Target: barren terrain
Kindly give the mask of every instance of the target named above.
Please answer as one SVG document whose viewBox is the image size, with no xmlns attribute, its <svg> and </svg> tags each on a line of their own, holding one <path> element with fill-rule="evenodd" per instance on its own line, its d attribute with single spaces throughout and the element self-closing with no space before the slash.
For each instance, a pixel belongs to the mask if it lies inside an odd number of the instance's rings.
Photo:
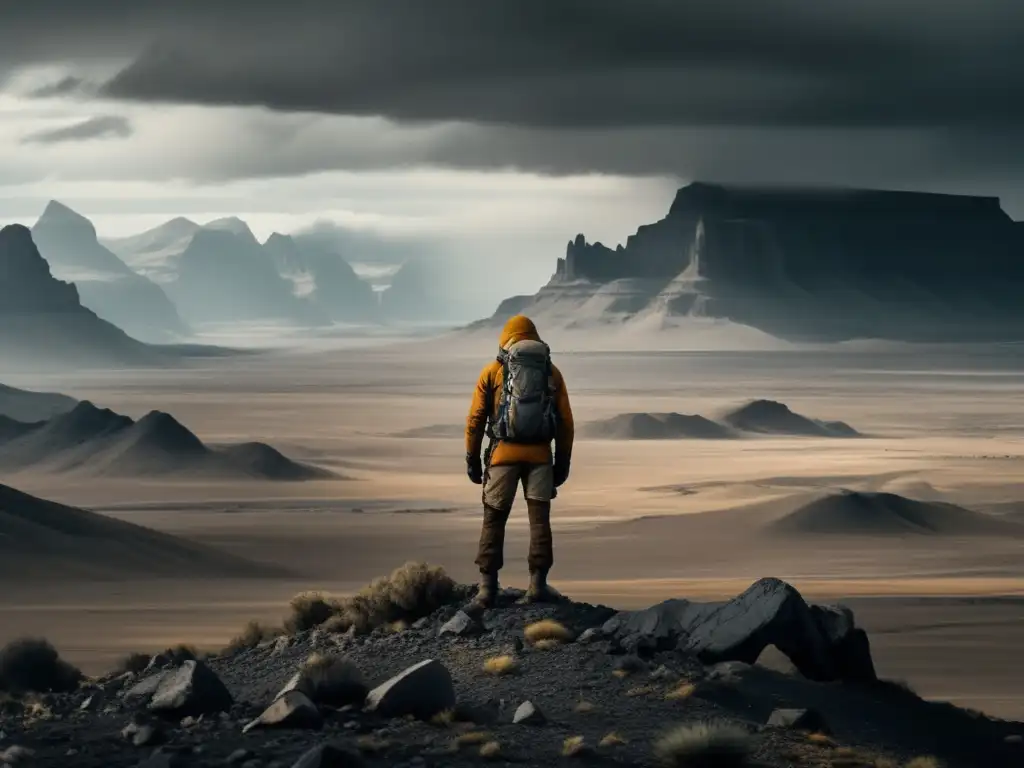
<svg viewBox="0 0 1024 768">
<path fill-rule="evenodd" d="M 1024 634 L 1024 539 L 1015 534 L 1024 508 L 1024 411 L 1020 409 L 1022 354 L 1010 347 L 962 352 L 927 350 L 744 353 L 558 354 L 579 425 L 637 412 L 701 414 L 714 419 L 752 399 L 770 398 L 814 419 L 845 422 L 862 435 L 853 439 L 753 434 L 727 439 L 596 440 L 579 431 L 571 476 L 555 503 L 557 588 L 576 599 L 637 608 L 671 596 L 720 597 L 736 594 L 761 575 L 785 578 L 810 597 L 844 599 L 868 630 L 881 676 L 908 680 L 919 692 L 1003 716 L 1024 717 L 1024 672 L 1017 661 Z M 443 564 L 457 580 L 472 580 L 480 490 L 465 479 L 460 431 L 475 377 L 492 352 L 485 346 L 468 351 L 447 340 L 400 346 L 214 359 L 185 370 L 29 377 L 0 372 L 4 384 L 67 394 L 138 419 L 153 409 L 170 413 L 210 445 L 265 440 L 295 460 L 332 470 L 350 480 L 273 483 L 255 480 L 134 479 L 5 472 L 4 483 L 37 496 L 100 512 L 289 570 L 291 577 L 68 579 L 18 579 L 0 595 L 1 640 L 28 633 L 45 635 L 72 661 L 96 673 L 130 650 L 158 650 L 175 641 L 220 648 L 249 618 L 278 621 L 291 594 L 309 588 L 348 592 L 410 558 Z M 525 582 L 525 515 L 514 513 L 503 581 L 514 586 Z M 841 490 L 864 492 L 877 524 L 851 531 L 849 521 L 862 519 Z M 875 505 L 878 493 L 957 506 L 915 506 L 909 527 L 904 506 Z M 980 526 L 960 511 L 982 513 Z"/>
</svg>

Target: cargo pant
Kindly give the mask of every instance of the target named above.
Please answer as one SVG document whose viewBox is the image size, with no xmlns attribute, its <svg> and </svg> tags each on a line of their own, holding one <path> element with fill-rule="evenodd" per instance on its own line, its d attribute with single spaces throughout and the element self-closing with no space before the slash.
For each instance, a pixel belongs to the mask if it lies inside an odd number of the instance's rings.
<svg viewBox="0 0 1024 768">
<path fill-rule="evenodd" d="M 486 469 L 483 481 L 484 517 L 476 563 L 482 573 L 497 573 L 503 566 L 503 553 L 506 524 L 519 486 L 522 486 L 527 503 L 530 531 L 528 565 L 530 572 L 547 572 L 553 564 L 553 546 L 550 522 L 550 508 L 554 490 L 553 465 L 547 464 L 515 464 L 491 466 Z"/>
</svg>

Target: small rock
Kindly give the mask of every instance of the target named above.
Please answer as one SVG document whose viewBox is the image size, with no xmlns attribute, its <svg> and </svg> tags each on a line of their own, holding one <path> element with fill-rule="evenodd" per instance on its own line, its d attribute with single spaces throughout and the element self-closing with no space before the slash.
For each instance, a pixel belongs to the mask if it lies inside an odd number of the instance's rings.
<svg viewBox="0 0 1024 768">
<path fill-rule="evenodd" d="M 79 750 L 74 748 L 69 748 L 64 755 L 67 757 L 73 757 L 79 755 Z"/>
<path fill-rule="evenodd" d="M 231 766 L 242 764 L 246 762 L 251 757 L 251 753 L 247 750 L 241 748 L 236 750 L 227 757 L 224 764 Z"/>
<path fill-rule="evenodd" d="M 147 701 L 155 694 L 164 678 L 168 675 L 168 672 L 158 672 L 143 679 L 121 694 L 124 701 L 132 703 L 138 702 Z"/>
<path fill-rule="evenodd" d="M 768 726 L 826 734 L 830 732 L 824 719 L 820 713 L 813 709 L 797 709 L 776 709 L 770 716 L 767 722 Z"/>
<path fill-rule="evenodd" d="M 416 620 L 411 626 L 411 628 L 417 630 L 421 630 L 427 627 L 430 623 L 429 617 L 423 617 Z"/>
<path fill-rule="evenodd" d="M 152 724 L 142 723 L 131 723 L 121 731 L 122 737 L 127 740 L 137 747 L 150 746 L 154 746 L 160 743 L 163 739 L 163 734 L 161 730 Z"/>
<path fill-rule="evenodd" d="M 101 692 L 97 692 L 90 695 L 80 704 L 79 709 L 83 711 L 88 711 L 97 708 L 102 703 L 103 697 Z"/>
<path fill-rule="evenodd" d="M 1005 737 L 1004 741 L 1009 744 L 1020 744 L 1024 743 L 1024 736 L 1017 734 L 1013 734 Z"/>
<path fill-rule="evenodd" d="M 588 644 L 604 638 L 604 634 L 600 628 L 588 628 L 577 638 L 577 643 Z"/>
<path fill-rule="evenodd" d="M 634 654 L 629 654 L 621 657 L 614 663 L 614 668 L 630 674 L 645 671 L 648 667 L 647 663 Z"/>
<path fill-rule="evenodd" d="M 678 676 L 674 672 L 664 665 L 662 665 L 650 673 L 650 678 L 653 680 L 668 680 L 676 678 Z"/>
<path fill-rule="evenodd" d="M 16 745 L 12 745 L 0 753 L 0 761 L 7 765 L 17 765 L 29 762 L 35 754 L 34 750 L 24 747 Z"/>
<path fill-rule="evenodd" d="M 150 700 L 149 709 L 154 712 L 179 719 L 188 715 L 196 716 L 207 713 L 214 713 L 230 709 L 233 703 L 232 696 L 217 675 L 204 662 L 196 660 L 187 660 L 176 670 L 164 676 Z"/>
<path fill-rule="evenodd" d="M 739 679 L 739 677 L 751 670 L 752 665 L 743 662 L 735 661 L 727 661 L 713 665 L 707 676 L 709 680 L 716 680 L 724 682 L 733 682 Z"/>
<path fill-rule="evenodd" d="M 305 753 L 293 764 L 292 768 L 359 768 L 364 764 L 359 754 L 334 744 L 326 743 L 312 748 Z"/>
<path fill-rule="evenodd" d="M 513 717 L 513 724 L 541 725 L 547 720 L 542 712 L 531 701 L 524 701 L 517 709 Z"/>
<path fill-rule="evenodd" d="M 483 631 L 483 628 L 479 621 L 469 615 L 464 611 L 460 610 L 438 630 L 439 637 L 448 634 L 463 637 L 477 635 Z"/>
<path fill-rule="evenodd" d="M 412 715 L 425 721 L 440 712 L 454 707 L 457 700 L 450 672 L 438 661 L 429 659 L 408 668 L 368 693 L 365 708 L 384 717 L 400 717 Z"/>
<path fill-rule="evenodd" d="M 243 734 L 257 728 L 273 727 L 319 729 L 323 726 L 323 719 L 316 705 L 301 691 L 291 690 L 276 699 L 259 717 L 252 721 L 243 728 Z"/>
</svg>

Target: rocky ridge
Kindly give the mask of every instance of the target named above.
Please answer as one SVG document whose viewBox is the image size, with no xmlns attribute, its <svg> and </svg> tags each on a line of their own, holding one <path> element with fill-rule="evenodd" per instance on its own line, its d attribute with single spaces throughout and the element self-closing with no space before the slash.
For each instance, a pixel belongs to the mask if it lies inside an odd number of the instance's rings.
<svg viewBox="0 0 1024 768">
<path fill-rule="evenodd" d="M 1 748 L 41 766 L 244 766 L 248 768 L 381 765 L 410 767 L 475 765 L 487 761 L 546 766 L 563 761 L 597 765 L 788 766 L 903 766 L 927 754 L 948 768 L 1017 765 L 1024 756 L 1024 724 L 999 721 L 942 704 L 925 702 L 903 687 L 875 680 L 867 639 L 847 609 L 808 605 L 793 587 L 776 579 L 762 579 L 734 600 L 714 605 L 672 600 L 643 611 L 625 612 L 563 599 L 544 605 L 519 605 L 520 592 L 505 590 L 496 609 L 480 612 L 459 610 L 474 589 L 449 584 L 442 606 L 413 620 L 374 626 L 340 623 L 307 598 L 291 634 L 252 639 L 204 660 L 162 653 L 128 671 L 88 681 L 73 691 L 8 704 L 0 714 Z M 786 652 L 798 670 L 778 673 L 758 661 L 775 647 Z M 349 610 L 372 603 L 373 592 L 350 598 Z M 418 610 L 407 602 L 403 609 L 411 620 Z"/>
</svg>

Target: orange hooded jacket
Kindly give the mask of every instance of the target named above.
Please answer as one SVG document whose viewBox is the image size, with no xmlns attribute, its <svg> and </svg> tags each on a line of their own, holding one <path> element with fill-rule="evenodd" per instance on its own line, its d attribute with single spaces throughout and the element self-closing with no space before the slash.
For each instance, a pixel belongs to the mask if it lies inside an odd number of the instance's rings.
<svg viewBox="0 0 1024 768">
<path fill-rule="evenodd" d="M 466 449 L 469 454 L 480 455 L 489 415 L 496 417 L 501 388 L 503 384 L 503 365 L 495 359 L 483 368 L 478 380 L 472 399 L 466 427 Z M 573 417 L 565 382 L 558 368 L 552 365 L 558 423 L 555 441 L 555 453 L 571 457 L 574 434 Z M 552 463 L 551 444 L 520 444 L 499 442 L 490 458 L 490 465 L 504 465 L 521 463 L 534 464 Z M 536 327 L 530 319 L 520 314 L 508 319 L 499 337 L 499 346 L 503 349 L 520 340 L 540 340 Z"/>
</svg>

